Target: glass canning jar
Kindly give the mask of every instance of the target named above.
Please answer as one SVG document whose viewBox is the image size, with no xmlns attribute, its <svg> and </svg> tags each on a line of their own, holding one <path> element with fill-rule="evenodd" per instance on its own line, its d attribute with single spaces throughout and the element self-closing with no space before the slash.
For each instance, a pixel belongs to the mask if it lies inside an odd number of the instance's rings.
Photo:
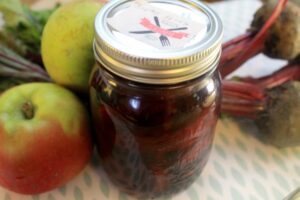
<svg viewBox="0 0 300 200">
<path fill-rule="evenodd" d="M 132 195 L 142 198 L 150 198 L 170 196 L 181 191 L 189 186 L 198 176 L 207 162 L 212 143 L 220 105 L 221 83 L 217 66 L 220 57 L 222 33 L 222 26 L 219 18 L 213 11 L 203 4 L 195 0 L 150 0 L 146 1 L 118 0 L 113 0 L 106 4 L 96 17 L 95 24 L 96 34 L 94 48 L 97 64 L 94 68 L 91 76 L 90 87 L 91 106 L 98 150 L 103 167 L 111 180 L 122 190 Z"/>
</svg>

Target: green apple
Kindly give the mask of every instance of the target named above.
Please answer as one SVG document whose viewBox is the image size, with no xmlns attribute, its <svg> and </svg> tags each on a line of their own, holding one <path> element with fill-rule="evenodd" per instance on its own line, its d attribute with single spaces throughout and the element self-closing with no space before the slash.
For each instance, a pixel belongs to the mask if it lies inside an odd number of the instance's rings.
<svg viewBox="0 0 300 200">
<path fill-rule="evenodd" d="M 92 153 L 92 147 L 87 113 L 85 108 L 73 93 L 66 89 L 51 83 L 29 83 L 9 89 L 0 95 L 0 185 L 8 189 L 19 193 L 30 194 L 35 194 L 51 190 L 64 184 L 81 171 L 89 161 Z"/>
<path fill-rule="evenodd" d="M 51 15 L 44 29 L 42 37 L 42 56 L 44 64 L 51 78 L 57 83 L 76 91 L 84 92 L 88 92 L 88 82 L 90 73 L 94 63 L 95 62 L 93 52 L 94 26 L 94 19 L 103 4 L 98 0 L 82 0 L 66 4 L 59 8 Z"/>
</svg>

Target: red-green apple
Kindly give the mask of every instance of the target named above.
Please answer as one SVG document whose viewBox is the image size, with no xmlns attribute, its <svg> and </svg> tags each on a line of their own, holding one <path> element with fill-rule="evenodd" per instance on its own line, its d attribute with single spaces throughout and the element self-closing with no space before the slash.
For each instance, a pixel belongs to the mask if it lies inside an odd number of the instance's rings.
<svg viewBox="0 0 300 200">
<path fill-rule="evenodd" d="M 0 185 L 15 192 L 26 194 L 35 194 L 51 190 L 64 184 L 81 171 L 89 161 L 92 153 L 92 147 L 90 135 L 88 117 L 85 108 L 74 94 L 66 89 L 51 83 L 29 83 L 9 89 L 0 96 Z"/>
</svg>

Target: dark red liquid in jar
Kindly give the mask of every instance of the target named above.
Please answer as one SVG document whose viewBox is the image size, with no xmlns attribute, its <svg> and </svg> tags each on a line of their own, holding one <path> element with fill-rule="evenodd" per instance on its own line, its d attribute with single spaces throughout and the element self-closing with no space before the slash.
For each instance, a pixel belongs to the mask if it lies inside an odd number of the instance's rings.
<svg viewBox="0 0 300 200">
<path fill-rule="evenodd" d="M 217 71 L 205 75 L 197 79 L 174 85 L 156 85 L 135 83 L 115 76 L 100 67 L 96 67 L 92 75 L 90 91 L 94 125 L 96 133 L 97 145 L 103 167 L 112 181 L 122 190 L 137 197 L 148 198 L 167 196 L 177 193 L 188 187 L 198 177 L 207 161 L 213 141 L 214 131 L 219 112 L 220 98 L 220 79 Z"/>
</svg>

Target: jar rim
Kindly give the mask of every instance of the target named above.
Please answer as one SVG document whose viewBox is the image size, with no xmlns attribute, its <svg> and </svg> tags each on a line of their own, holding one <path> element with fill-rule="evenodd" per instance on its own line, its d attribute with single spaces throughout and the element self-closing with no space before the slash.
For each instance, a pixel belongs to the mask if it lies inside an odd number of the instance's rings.
<svg viewBox="0 0 300 200">
<path fill-rule="evenodd" d="M 143 6 L 154 8 L 156 6 L 158 10 L 170 6 L 175 8 L 178 7 L 184 14 L 191 13 L 194 17 L 199 15 L 199 24 L 202 19 L 206 22 L 207 27 L 203 29 L 194 37 L 195 41 L 190 40 L 191 45 L 187 45 L 182 48 L 175 48 L 171 47 L 167 50 L 163 49 L 148 48 L 149 45 L 139 46 L 135 46 L 125 41 L 121 41 L 113 34 L 116 34 L 108 22 L 113 16 L 126 11 L 134 1 L 130 0 L 112 0 L 101 9 L 96 17 L 95 22 L 95 35 L 94 50 L 96 59 L 107 69 L 113 73 L 127 79 L 139 82 L 153 84 L 172 84 L 187 81 L 202 75 L 216 68 L 220 55 L 223 30 L 222 24 L 220 19 L 214 11 L 204 4 L 195 0 L 150 0 L 143 2 Z M 160 32 L 157 36 L 157 38 L 161 37 Z M 165 16 L 159 16 L 162 18 Z"/>
</svg>

